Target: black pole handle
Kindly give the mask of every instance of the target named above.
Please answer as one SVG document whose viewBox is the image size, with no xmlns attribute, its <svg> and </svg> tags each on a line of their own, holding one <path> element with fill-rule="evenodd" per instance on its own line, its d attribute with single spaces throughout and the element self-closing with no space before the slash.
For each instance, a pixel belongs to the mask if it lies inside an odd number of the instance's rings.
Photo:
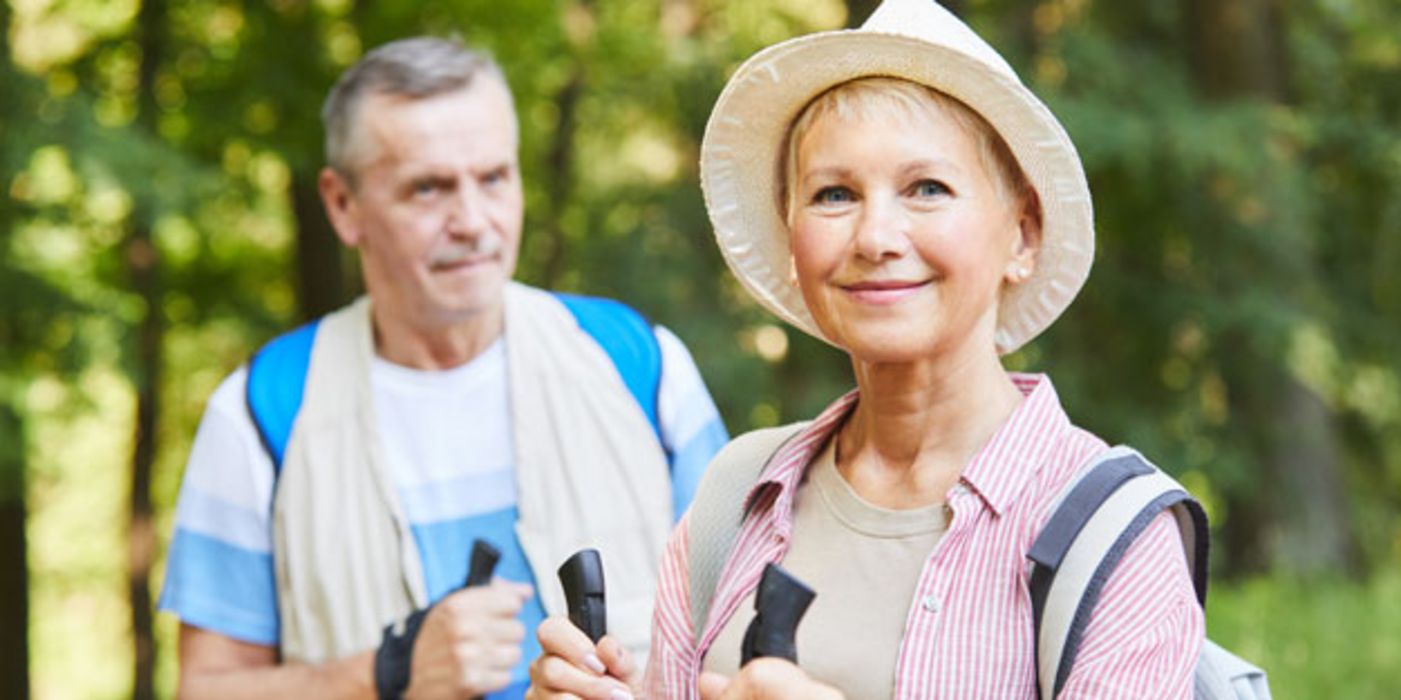
<svg viewBox="0 0 1401 700">
<path fill-rule="evenodd" d="M 563 587 L 571 622 L 582 631 L 596 644 L 606 633 L 606 612 L 604 578 L 600 555 L 596 549 L 584 549 L 571 556 L 558 570 L 559 579 Z"/>
<path fill-rule="evenodd" d="M 463 587 L 472 587 L 488 585 L 501 555 L 500 550 L 486 540 L 475 539 L 470 557 L 469 571 Z"/>
<path fill-rule="evenodd" d="M 765 568 L 755 596 L 755 617 L 747 629 L 743 639 L 741 653 L 743 665 L 757 657 L 779 657 L 797 664 L 796 639 L 797 626 L 816 595 L 813 590 L 775 564 L 769 563 Z"/>
<path fill-rule="evenodd" d="M 464 588 L 484 586 L 490 583 L 494 570 L 501 556 L 500 550 L 489 542 L 482 539 L 474 539 L 469 561 L 469 570 L 464 584 Z M 483 700 L 484 696 L 478 696 L 475 700 Z"/>
</svg>

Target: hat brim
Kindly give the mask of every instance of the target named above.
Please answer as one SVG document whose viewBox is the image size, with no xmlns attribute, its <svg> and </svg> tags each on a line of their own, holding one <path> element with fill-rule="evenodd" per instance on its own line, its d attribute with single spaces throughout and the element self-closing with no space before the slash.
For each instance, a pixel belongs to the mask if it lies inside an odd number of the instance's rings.
<svg viewBox="0 0 1401 700">
<path fill-rule="evenodd" d="M 803 36 L 764 49 L 740 67 L 724 89 L 709 119 L 701 149 L 701 184 L 715 234 L 727 264 L 748 291 L 767 309 L 804 331 L 835 345 L 817 326 L 797 288 L 789 283 L 790 257 L 787 226 L 778 213 L 777 190 L 783 140 L 792 122 L 811 100 L 833 86 L 863 77 L 893 77 L 925 85 L 954 97 L 980 114 L 1004 139 L 1039 196 L 1042 207 L 1042 242 L 1033 276 L 1008 290 L 1001 300 L 995 341 L 999 354 L 1011 353 L 1048 327 L 1072 301 L 1087 278 L 1094 256 L 1093 210 L 1088 185 L 1074 144 L 1047 107 L 1017 80 L 960 51 L 912 37 L 867 30 L 842 30 Z"/>
</svg>

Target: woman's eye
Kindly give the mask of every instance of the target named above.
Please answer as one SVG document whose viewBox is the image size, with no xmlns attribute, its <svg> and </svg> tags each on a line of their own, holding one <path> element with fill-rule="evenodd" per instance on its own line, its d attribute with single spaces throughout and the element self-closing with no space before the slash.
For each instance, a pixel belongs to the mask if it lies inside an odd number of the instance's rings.
<svg viewBox="0 0 1401 700">
<path fill-rule="evenodd" d="M 912 191 L 915 196 L 922 198 L 931 198 L 950 193 L 948 188 L 941 183 L 933 180 L 922 180 L 912 185 Z"/>
<path fill-rule="evenodd" d="M 847 188 L 840 186 L 829 186 L 821 189 L 814 195 L 813 202 L 819 204 L 840 204 L 852 202 L 854 198 L 852 191 Z"/>
</svg>

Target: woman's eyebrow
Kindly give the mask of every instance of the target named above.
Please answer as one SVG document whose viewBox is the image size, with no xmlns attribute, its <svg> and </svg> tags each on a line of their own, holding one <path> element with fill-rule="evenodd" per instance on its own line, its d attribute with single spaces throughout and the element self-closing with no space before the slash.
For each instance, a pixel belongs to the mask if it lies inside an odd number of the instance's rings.
<svg viewBox="0 0 1401 700">
<path fill-rule="evenodd" d="M 930 170 L 950 172 L 957 174 L 963 173 L 963 168 L 953 161 L 945 158 L 933 158 L 929 159 L 918 159 L 902 163 L 899 170 L 903 174 L 908 174 L 912 172 Z"/>
<path fill-rule="evenodd" d="M 824 179 L 837 180 L 846 179 L 850 177 L 852 173 L 852 169 L 842 166 L 826 166 L 813 169 L 804 173 L 800 181 L 805 182 L 815 179 Z"/>
</svg>

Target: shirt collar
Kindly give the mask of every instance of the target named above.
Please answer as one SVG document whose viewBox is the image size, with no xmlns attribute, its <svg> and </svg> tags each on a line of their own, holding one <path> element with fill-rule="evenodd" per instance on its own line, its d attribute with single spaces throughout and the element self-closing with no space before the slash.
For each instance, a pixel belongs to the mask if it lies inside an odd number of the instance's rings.
<svg viewBox="0 0 1401 700">
<path fill-rule="evenodd" d="M 961 481 L 999 517 L 1009 507 L 1028 479 L 1043 463 L 1061 434 L 1070 424 L 1050 379 L 1044 374 L 1008 373 L 1025 398 L 965 467 Z M 808 466 L 836 429 L 840 426 L 857 402 L 858 392 L 853 390 L 830 404 L 819 416 L 779 447 L 762 470 L 758 481 L 748 492 L 745 502 L 745 514 L 770 502 L 771 513 L 790 513 L 792 501 Z M 786 537 L 791 529 L 791 518 L 783 517 L 779 519 L 779 531 Z"/>
<path fill-rule="evenodd" d="M 974 493 L 978 494 L 992 511 L 999 516 L 1013 503 L 1030 477 L 1038 471 L 1070 423 L 1049 377 L 1043 374 L 1008 374 L 1025 397 L 983 447 L 979 449 L 964 469 L 962 480 Z"/>
<path fill-rule="evenodd" d="M 858 391 L 852 390 L 832 403 L 810 423 L 796 433 L 778 448 L 763 469 L 757 482 L 749 491 L 745 500 L 745 515 L 769 502 L 768 511 L 778 513 L 790 513 L 792 500 L 808 466 L 832 434 L 843 422 L 858 399 Z M 791 518 L 784 517 L 779 519 L 779 530 L 786 538 L 791 528 Z"/>
</svg>

